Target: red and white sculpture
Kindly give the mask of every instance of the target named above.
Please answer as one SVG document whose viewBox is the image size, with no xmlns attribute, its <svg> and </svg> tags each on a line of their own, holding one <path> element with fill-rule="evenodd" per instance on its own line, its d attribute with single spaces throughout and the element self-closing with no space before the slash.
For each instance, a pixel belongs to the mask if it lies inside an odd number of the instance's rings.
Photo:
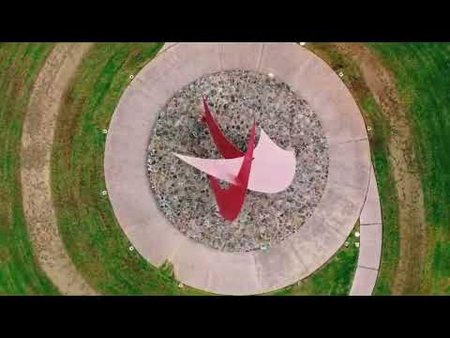
<svg viewBox="0 0 450 338">
<path fill-rule="evenodd" d="M 210 131 L 213 141 L 224 159 L 206 159 L 188 156 L 174 153 L 178 158 L 209 175 L 210 183 L 217 201 L 221 215 L 229 221 L 234 221 L 242 209 L 246 194 L 248 189 L 259 192 L 270 193 L 280 192 L 288 188 L 294 179 L 296 165 L 295 154 L 294 150 L 284 150 L 277 146 L 261 128 L 259 143 L 255 148 L 256 121 L 253 125 L 245 154 L 226 138 L 210 111 L 205 95 L 203 98 L 204 112 L 202 119 L 207 125 Z M 222 189 L 219 184 L 219 179 L 231 183 L 231 187 L 227 189 Z"/>
</svg>

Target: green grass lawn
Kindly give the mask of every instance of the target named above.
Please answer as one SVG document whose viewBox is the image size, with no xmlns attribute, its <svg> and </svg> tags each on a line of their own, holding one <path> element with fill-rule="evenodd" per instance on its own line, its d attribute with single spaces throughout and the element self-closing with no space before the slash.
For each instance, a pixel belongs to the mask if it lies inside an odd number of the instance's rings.
<svg viewBox="0 0 450 338">
<path fill-rule="evenodd" d="M 416 155 L 414 166 L 419 168 L 422 182 L 425 202 L 428 240 L 427 261 L 423 285 L 420 286 L 420 294 L 450 294 L 450 288 L 450 112 L 450 43 L 370 43 L 369 47 L 380 56 L 384 63 L 393 73 L 398 91 L 412 127 L 414 151 Z M 358 101 L 367 123 L 372 126 L 373 132 L 370 136 L 372 158 L 375 168 L 383 214 L 383 247 L 381 268 L 375 291 L 377 295 L 391 294 L 400 252 L 399 221 L 399 203 L 392 172 L 388 148 L 390 129 L 389 120 L 362 83 L 358 74 L 358 66 L 326 44 L 313 44 L 313 50 L 323 57 L 336 69 L 343 69 L 345 74 L 344 80 Z"/>
<path fill-rule="evenodd" d="M 28 104 L 33 84 L 39 71 L 54 44 L 26 43 L 1 43 L 0 48 L 0 186 L 0 294 L 28 295 L 43 294 L 58 294 L 57 290 L 39 267 L 34 256 L 27 230 L 22 204 L 20 173 L 20 155 L 22 127 Z"/>
<path fill-rule="evenodd" d="M 388 144 L 390 136 L 390 124 L 388 119 L 382 112 L 373 97 L 366 97 L 360 101 L 364 112 L 370 117 L 370 123 L 374 132 L 370 135 L 370 140 L 372 156 L 372 162 L 374 166 L 382 211 L 383 227 L 383 235 L 382 258 L 378 277 L 376 287 L 374 291 L 374 295 L 384 295 L 391 294 L 396 269 L 399 262 L 400 248 L 399 223 L 399 203 L 389 156 Z"/>
<path fill-rule="evenodd" d="M 429 294 L 450 294 L 450 288 L 450 116 L 450 43 L 374 43 L 369 45 L 380 55 L 396 76 L 398 88 L 408 110 L 413 131 L 413 142 L 417 157 L 416 161 L 421 174 L 425 202 L 428 242 L 425 282 L 421 287 L 422 293 Z"/>
<path fill-rule="evenodd" d="M 342 71 L 346 76 L 342 79 L 358 103 L 366 123 L 372 131 L 369 135 L 372 162 L 374 167 L 382 210 L 383 226 L 383 240 L 382 259 L 375 294 L 389 294 L 392 287 L 393 279 L 399 260 L 400 247 L 399 230 L 399 204 L 390 162 L 388 147 L 390 128 L 389 120 L 384 114 L 365 83 L 358 64 L 338 51 L 332 45 L 324 43 L 317 43 L 310 46 L 311 50 L 326 61 L 335 71 Z"/>
</svg>

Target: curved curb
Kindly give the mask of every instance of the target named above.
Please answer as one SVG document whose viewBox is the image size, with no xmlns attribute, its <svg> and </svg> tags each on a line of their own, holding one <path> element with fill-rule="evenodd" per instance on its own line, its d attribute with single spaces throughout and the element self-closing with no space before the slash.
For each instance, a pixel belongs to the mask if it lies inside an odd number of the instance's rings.
<svg viewBox="0 0 450 338">
<path fill-rule="evenodd" d="M 360 218 L 360 249 L 356 271 L 350 293 L 350 295 L 361 296 L 365 295 L 367 296 L 371 295 L 374 289 L 379 271 L 381 261 L 382 239 L 382 220 L 380 203 L 375 174 L 372 166 L 371 171 L 369 188 L 367 196 Z"/>
<path fill-rule="evenodd" d="M 214 293 L 241 295 L 270 292 L 292 284 L 308 276 L 327 262 L 346 240 L 360 215 L 369 185 L 370 165 L 370 152 L 364 121 L 356 103 L 348 90 L 341 80 L 325 62 L 304 48 L 292 43 L 194 44 L 175 44 L 161 53 L 140 72 L 122 96 L 111 120 L 105 148 L 105 178 L 110 200 L 117 219 L 127 236 L 142 256 L 155 266 L 160 266 L 168 259 L 173 265 L 176 278 L 185 284 Z M 312 215 L 298 231 L 281 243 L 272 246 L 268 252 L 228 253 L 212 249 L 191 240 L 180 233 L 168 222 L 158 208 L 149 185 L 145 164 L 145 160 L 152 128 L 160 110 L 176 91 L 201 76 L 228 69 L 246 69 L 273 75 L 289 85 L 297 94 L 309 103 L 322 123 L 330 148 L 329 177 L 321 200 Z"/>
<path fill-rule="evenodd" d="M 96 293 L 85 281 L 76 269 L 66 251 L 60 236 L 52 199 L 50 172 L 52 144 L 56 127 L 56 122 L 64 91 L 82 58 L 91 45 L 82 43 L 70 44 L 58 43 L 53 49 L 41 70 L 34 85 L 23 127 L 21 155 L 21 177 L 24 211 L 28 229 L 33 247 L 41 267 L 61 293 L 67 295 L 92 295 Z"/>
</svg>

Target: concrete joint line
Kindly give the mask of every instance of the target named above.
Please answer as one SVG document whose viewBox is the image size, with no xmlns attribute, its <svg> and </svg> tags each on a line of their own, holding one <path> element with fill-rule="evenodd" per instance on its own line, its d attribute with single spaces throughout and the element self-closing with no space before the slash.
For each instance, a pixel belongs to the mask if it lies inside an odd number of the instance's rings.
<svg viewBox="0 0 450 338">
<path fill-rule="evenodd" d="M 218 55 L 219 67 L 219 71 L 222 71 L 223 70 L 222 55 L 222 51 L 221 44 L 217 44 L 218 50 Z"/>
<path fill-rule="evenodd" d="M 362 223 L 364 224 L 360 224 L 360 226 L 371 226 L 378 225 L 382 225 L 382 223 Z"/>
<path fill-rule="evenodd" d="M 368 137 L 364 137 L 362 138 L 354 139 L 350 139 L 350 140 L 333 143 L 329 143 L 330 146 L 337 146 L 346 144 L 351 143 L 357 143 L 363 141 L 367 141 L 368 139 Z"/>
<path fill-rule="evenodd" d="M 257 72 L 260 72 L 261 64 L 264 51 L 265 45 L 265 43 L 264 43 L 262 44 L 261 45 L 260 52 L 258 57 L 257 66 Z"/>
<path fill-rule="evenodd" d="M 370 270 L 377 271 L 378 273 L 378 268 L 373 268 L 365 266 L 359 265 L 358 264 L 358 268 L 361 268 Z"/>
<path fill-rule="evenodd" d="M 255 255 L 251 255 L 252 260 L 253 264 L 252 264 L 254 272 L 254 274 L 257 286 L 257 290 L 261 290 L 261 281 L 258 269 Z M 263 292 L 265 291 L 260 291 Z"/>
</svg>

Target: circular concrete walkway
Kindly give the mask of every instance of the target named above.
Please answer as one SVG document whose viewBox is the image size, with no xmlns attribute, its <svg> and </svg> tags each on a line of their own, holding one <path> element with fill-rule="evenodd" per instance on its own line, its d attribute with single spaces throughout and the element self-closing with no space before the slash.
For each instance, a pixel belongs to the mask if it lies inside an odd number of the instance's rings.
<svg viewBox="0 0 450 338">
<path fill-rule="evenodd" d="M 359 218 L 368 190 L 371 167 L 369 145 L 364 122 L 357 105 L 342 81 L 325 62 L 307 50 L 293 43 L 257 43 L 241 44 L 192 43 L 170 45 L 139 73 L 124 93 L 113 116 L 107 138 L 105 153 L 105 175 L 108 192 L 115 214 L 123 230 L 140 254 L 155 266 L 160 266 L 167 260 L 173 264 L 175 277 L 184 284 L 214 293 L 239 295 L 264 293 L 287 286 L 308 276 L 328 261 L 343 244 Z M 279 244 L 272 246 L 268 252 L 228 253 L 212 249 L 190 240 L 175 229 L 165 218 L 156 205 L 148 180 L 145 163 L 149 141 L 153 126 L 160 110 L 176 91 L 201 76 L 229 69 L 244 69 L 273 75 L 289 85 L 297 94 L 308 102 L 318 116 L 325 131 L 329 147 L 330 160 L 328 182 L 321 200 L 313 213 L 300 230 Z"/>
</svg>

